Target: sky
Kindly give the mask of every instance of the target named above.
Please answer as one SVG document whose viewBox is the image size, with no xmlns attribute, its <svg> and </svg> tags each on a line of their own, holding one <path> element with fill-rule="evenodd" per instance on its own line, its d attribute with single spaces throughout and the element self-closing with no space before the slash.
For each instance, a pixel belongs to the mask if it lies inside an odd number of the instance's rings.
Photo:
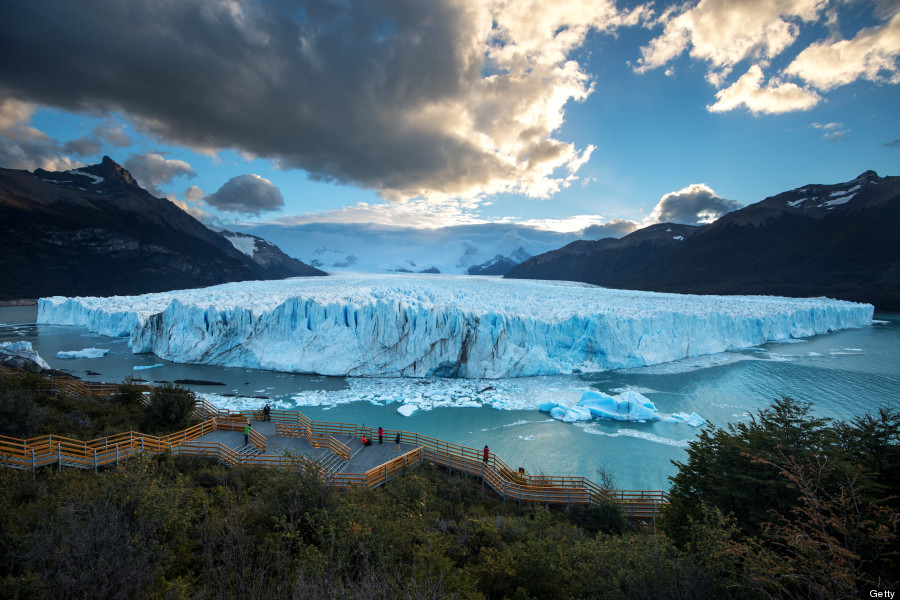
<svg viewBox="0 0 900 600">
<path fill-rule="evenodd" d="M 105 154 L 127 167 L 143 187 L 214 225 L 293 226 L 318 222 L 424 228 L 499 223 L 570 233 L 604 230 L 618 236 L 654 222 L 706 223 L 734 209 L 810 183 L 843 183 L 872 168 L 883 176 L 900 174 L 900 2 L 893 0 L 703 0 L 680 3 L 597 0 L 328 0 L 305 2 L 246 0 L 44 0 L 0 5 L 0 167 L 65 170 L 99 162 Z"/>
</svg>

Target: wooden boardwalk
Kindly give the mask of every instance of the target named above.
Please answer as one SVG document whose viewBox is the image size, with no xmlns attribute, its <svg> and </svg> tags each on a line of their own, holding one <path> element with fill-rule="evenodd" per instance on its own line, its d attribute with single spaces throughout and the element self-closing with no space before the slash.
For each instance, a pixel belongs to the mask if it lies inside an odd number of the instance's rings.
<svg viewBox="0 0 900 600">
<path fill-rule="evenodd" d="M 414 445 L 402 442 L 398 452 L 394 443 L 394 434 L 389 438 L 385 436 L 383 444 L 378 444 L 377 435 L 371 446 L 363 447 L 359 437 L 348 434 L 334 437 L 351 448 L 350 461 L 341 471 L 351 473 L 364 473 L 377 467 L 381 467 L 405 453 L 415 449 Z M 279 454 L 305 457 L 313 461 L 323 462 L 334 454 L 329 448 L 314 448 L 306 438 L 276 435 L 276 421 L 251 421 L 252 430 L 266 438 L 266 445 L 262 453 L 268 455 Z M 217 430 L 198 437 L 196 441 L 200 442 L 219 443 L 237 452 L 244 447 L 244 437 L 241 431 Z"/>
<path fill-rule="evenodd" d="M 493 453 L 485 463 L 481 450 L 462 446 L 413 432 L 384 430 L 384 444 L 377 444 L 377 431 L 356 424 L 313 421 L 296 410 L 271 410 L 272 421 L 264 421 L 261 411 L 229 412 L 200 399 L 195 405 L 194 416 L 200 422 L 186 430 L 159 437 L 136 432 L 128 432 L 89 441 L 76 440 L 49 435 L 25 440 L 0 436 L 0 465 L 20 469 L 33 469 L 53 465 L 97 470 L 138 454 L 158 454 L 166 451 L 178 455 L 216 458 L 219 463 L 231 466 L 241 465 L 312 472 L 331 485 L 377 487 L 409 469 L 427 462 L 476 478 L 506 501 L 529 502 L 549 505 L 596 504 L 611 501 L 617 503 L 626 515 L 635 518 L 654 518 L 668 501 L 664 492 L 652 490 L 616 490 L 603 488 L 585 477 L 533 475 L 514 470 Z M 109 384 L 89 386 L 59 378 L 46 380 L 43 384 L 60 395 L 107 396 L 115 392 Z M 0 368 L 0 378 L 25 376 L 12 370 Z M 247 423 L 251 423 L 250 443 L 245 445 L 243 431 Z M 376 441 L 364 448 L 360 441 L 362 434 Z M 398 433 L 401 437 L 401 451 L 396 450 L 394 440 Z"/>
</svg>

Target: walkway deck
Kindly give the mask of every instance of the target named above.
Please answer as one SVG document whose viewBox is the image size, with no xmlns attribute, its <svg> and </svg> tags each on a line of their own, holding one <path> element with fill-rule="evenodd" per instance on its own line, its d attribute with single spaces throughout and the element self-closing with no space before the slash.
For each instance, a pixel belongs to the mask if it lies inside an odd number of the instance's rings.
<svg viewBox="0 0 900 600">
<path fill-rule="evenodd" d="M 406 443 L 400 443 L 401 450 L 397 452 L 392 435 L 390 442 L 386 436 L 383 444 L 378 445 L 377 436 L 371 446 L 363 447 L 358 437 L 347 435 L 333 436 L 351 448 L 350 463 L 341 471 L 349 473 L 364 473 L 392 461 L 402 454 L 414 450 L 416 446 Z M 264 454 L 282 454 L 299 455 L 314 460 L 331 456 L 333 452 L 327 448 L 313 448 L 305 438 L 282 436 L 276 435 L 276 422 L 252 421 L 252 430 L 268 439 Z M 199 437 L 194 441 L 203 442 L 219 443 L 237 452 L 244 446 L 244 437 L 241 431 L 231 431 L 217 430 Z"/>
</svg>

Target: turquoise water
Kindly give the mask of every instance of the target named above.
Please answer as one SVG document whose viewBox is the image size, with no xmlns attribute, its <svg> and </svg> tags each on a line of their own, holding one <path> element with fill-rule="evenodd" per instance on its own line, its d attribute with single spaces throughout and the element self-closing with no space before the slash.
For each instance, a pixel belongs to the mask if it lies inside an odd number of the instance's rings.
<svg viewBox="0 0 900 600">
<path fill-rule="evenodd" d="M 574 405 L 584 390 L 593 388 L 611 394 L 634 389 L 652 400 L 662 415 L 695 412 L 717 426 L 744 419 L 782 394 L 814 403 L 815 411 L 822 416 L 846 419 L 885 407 L 900 409 L 900 315 L 876 314 L 877 324 L 860 329 L 843 331 L 789 343 L 771 343 L 758 348 L 645 368 L 588 375 L 489 381 L 442 380 L 348 379 L 172 363 L 147 354 L 132 355 L 124 339 L 104 338 L 80 328 L 35 325 L 36 307 L 0 307 L 0 341 L 28 340 L 52 367 L 66 370 L 87 380 L 117 382 L 132 374 L 156 381 L 195 379 L 225 383 L 220 386 L 188 386 L 223 406 L 245 408 L 270 403 L 280 408 L 299 408 L 312 419 L 355 423 L 414 431 L 479 449 L 486 444 L 512 467 L 523 467 L 530 473 L 585 476 L 596 480 L 600 467 L 611 473 L 618 487 L 629 489 L 666 489 L 675 468 L 670 461 L 684 459 L 686 446 L 700 429 L 674 422 L 625 423 L 595 420 L 571 425 L 556 421 L 535 408 L 546 399 Z M 110 350 L 104 357 L 91 359 L 59 359 L 55 353 L 91 347 Z M 410 403 L 411 417 L 400 415 L 398 399 Z M 135 371 L 135 366 L 163 366 Z"/>
</svg>

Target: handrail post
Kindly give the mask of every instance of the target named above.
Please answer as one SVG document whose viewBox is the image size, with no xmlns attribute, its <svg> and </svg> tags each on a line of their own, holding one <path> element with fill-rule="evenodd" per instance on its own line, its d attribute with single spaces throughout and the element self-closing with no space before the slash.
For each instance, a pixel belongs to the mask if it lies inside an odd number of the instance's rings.
<svg viewBox="0 0 900 600">
<path fill-rule="evenodd" d="M 115 444 L 115 454 L 116 466 L 118 469 L 119 463 L 119 444 Z"/>
<path fill-rule="evenodd" d="M 62 463 L 61 450 L 61 443 L 58 443 L 58 471 L 61 472 Z"/>
<path fill-rule="evenodd" d="M 94 449 L 94 472 L 97 473 L 98 468 L 97 451 L 98 450 Z"/>
</svg>

